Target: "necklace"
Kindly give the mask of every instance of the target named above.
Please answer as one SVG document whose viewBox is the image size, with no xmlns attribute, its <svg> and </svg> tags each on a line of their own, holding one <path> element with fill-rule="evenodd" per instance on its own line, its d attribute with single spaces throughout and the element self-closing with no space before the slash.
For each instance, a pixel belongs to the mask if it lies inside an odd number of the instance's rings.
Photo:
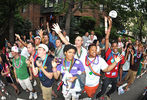
<svg viewBox="0 0 147 100">
<path fill-rule="evenodd" d="M 92 64 L 90 63 L 92 63 L 95 61 L 96 57 L 91 61 L 88 59 L 88 56 L 86 56 L 85 61 L 85 65 L 88 66 Z M 89 63 L 88 64 L 88 62 L 89 62 Z M 94 63 L 94 64 L 95 64 L 96 63 Z"/>
<path fill-rule="evenodd" d="M 92 68 L 91 63 L 93 63 L 97 57 L 98 61 L 98 62 L 93 64 L 98 65 L 99 63 L 99 57 L 97 55 L 91 62 L 88 58 L 88 56 L 86 56 L 85 61 L 85 65 L 89 67 L 90 70 L 89 75 L 95 74 L 93 75 L 102 76 L 100 74 L 95 72 Z"/>
<path fill-rule="evenodd" d="M 20 55 L 19 64 L 17 67 L 15 59 L 14 60 L 14 64 L 16 68 L 20 68 L 21 62 L 21 57 Z"/>
<path fill-rule="evenodd" d="M 64 61 L 63 61 L 63 65 L 66 71 L 67 70 L 69 73 L 73 65 L 73 61 L 75 60 L 73 59 L 70 62 L 69 66 L 67 66 L 67 61 L 65 57 Z M 68 69 L 65 68 L 69 67 Z M 69 66 L 70 66 L 70 67 Z"/>
<path fill-rule="evenodd" d="M 80 54 L 79 56 L 78 52 L 76 53 L 78 58 L 78 60 L 81 56 L 82 52 L 82 48 L 81 46 Z"/>
<path fill-rule="evenodd" d="M 55 56 L 58 57 L 60 52 L 62 48 L 62 45 L 61 47 L 58 51 L 56 48 L 55 52 Z"/>
</svg>

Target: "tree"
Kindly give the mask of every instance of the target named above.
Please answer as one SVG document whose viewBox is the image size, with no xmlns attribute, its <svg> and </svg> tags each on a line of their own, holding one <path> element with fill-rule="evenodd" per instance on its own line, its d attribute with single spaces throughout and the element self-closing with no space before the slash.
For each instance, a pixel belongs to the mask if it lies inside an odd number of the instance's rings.
<svg viewBox="0 0 147 100">
<path fill-rule="evenodd" d="M 14 42 L 14 21 L 16 17 L 14 16 L 17 14 L 19 14 L 20 7 L 21 8 L 28 4 L 32 2 L 40 2 L 43 0 L 2 0 L 0 3 L 0 20 L 1 18 L 0 23 L 0 27 L 1 35 L 7 33 L 9 33 L 9 40 L 10 42 Z"/>
<path fill-rule="evenodd" d="M 105 5 L 104 6 L 104 9 L 105 15 L 108 15 L 111 10 L 113 10 L 117 11 L 118 15 L 116 19 L 113 19 L 113 27 L 115 27 L 118 31 L 127 30 L 131 31 L 136 35 L 137 32 L 137 36 L 138 34 L 141 41 L 142 37 L 143 36 L 144 36 L 146 32 L 145 31 L 146 23 L 145 25 L 146 20 L 145 16 L 147 16 L 147 2 L 144 1 L 146 0 L 91 0 L 91 4 L 93 4 L 90 6 L 94 7 L 99 10 L 99 6 L 96 5 L 101 4 Z M 129 25 L 132 24 L 134 25 Z M 103 17 L 102 15 L 101 17 Z"/>
<path fill-rule="evenodd" d="M 56 5 L 55 10 L 56 10 L 60 13 L 58 14 L 65 14 L 66 15 L 65 20 L 65 26 L 64 26 L 67 33 L 69 36 L 70 31 L 71 21 L 73 15 L 77 10 L 82 11 L 82 7 L 84 4 L 85 3 L 90 0 L 63 0 L 58 4 Z"/>
</svg>

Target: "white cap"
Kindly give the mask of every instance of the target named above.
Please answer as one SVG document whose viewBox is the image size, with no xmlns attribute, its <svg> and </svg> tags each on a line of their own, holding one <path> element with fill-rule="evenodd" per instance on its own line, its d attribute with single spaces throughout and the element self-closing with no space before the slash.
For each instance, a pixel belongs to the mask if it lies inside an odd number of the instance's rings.
<svg viewBox="0 0 147 100">
<path fill-rule="evenodd" d="M 48 48 L 47 45 L 43 44 L 41 44 L 37 47 L 40 48 L 46 49 L 44 50 L 47 52 L 48 52 Z"/>
<path fill-rule="evenodd" d="M 112 18 L 116 18 L 117 16 L 117 12 L 114 10 L 113 10 L 109 12 L 109 16 Z"/>
<path fill-rule="evenodd" d="M 11 49 L 11 51 L 15 52 L 19 52 L 18 47 L 17 46 L 13 46 Z"/>
<path fill-rule="evenodd" d="M 41 42 L 41 37 L 39 36 L 37 36 L 33 39 L 40 39 Z"/>
</svg>

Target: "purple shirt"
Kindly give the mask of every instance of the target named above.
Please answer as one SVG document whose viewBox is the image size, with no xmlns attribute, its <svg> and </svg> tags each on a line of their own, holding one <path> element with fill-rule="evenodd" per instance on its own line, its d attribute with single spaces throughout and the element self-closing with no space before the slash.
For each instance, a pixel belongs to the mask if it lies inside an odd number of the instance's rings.
<svg viewBox="0 0 147 100">
<path fill-rule="evenodd" d="M 72 67 L 70 72 L 73 76 L 73 77 L 79 73 L 77 72 L 84 72 L 85 70 L 85 69 L 81 61 L 77 59 L 74 59 L 75 62 L 73 66 Z M 61 72 L 62 74 L 63 77 L 65 73 L 65 66 L 64 68 L 63 63 L 64 59 L 62 59 L 62 63 L 57 66 L 57 70 Z M 70 66 L 70 62 L 67 62 L 66 67 L 67 70 L 69 70 Z M 75 61 L 75 60 L 76 60 L 77 61 Z"/>
</svg>

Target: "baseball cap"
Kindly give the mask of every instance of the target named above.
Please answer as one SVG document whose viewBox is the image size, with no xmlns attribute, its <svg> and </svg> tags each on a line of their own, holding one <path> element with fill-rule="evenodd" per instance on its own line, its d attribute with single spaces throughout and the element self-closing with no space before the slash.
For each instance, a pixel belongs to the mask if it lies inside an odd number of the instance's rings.
<svg viewBox="0 0 147 100">
<path fill-rule="evenodd" d="M 47 53 L 49 49 L 48 49 L 47 45 L 43 44 L 41 44 L 37 47 L 39 48 L 43 48 Z"/>
<path fill-rule="evenodd" d="M 37 36 L 33 39 L 40 39 L 41 42 L 41 37 L 39 36 Z"/>
<path fill-rule="evenodd" d="M 13 46 L 11 49 L 11 51 L 15 52 L 19 52 L 18 47 L 17 46 Z"/>
</svg>

